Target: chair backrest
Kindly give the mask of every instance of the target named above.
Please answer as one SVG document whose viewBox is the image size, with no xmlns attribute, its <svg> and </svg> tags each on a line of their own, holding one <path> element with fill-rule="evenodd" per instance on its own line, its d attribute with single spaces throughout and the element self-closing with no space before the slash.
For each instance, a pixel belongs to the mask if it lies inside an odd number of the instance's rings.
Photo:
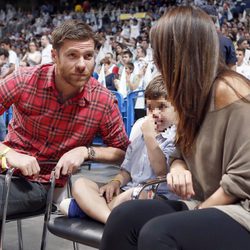
<svg viewBox="0 0 250 250">
<path fill-rule="evenodd" d="M 127 104 L 127 99 L 123 97 L 123 96 L 120 92 L 116 91 L 111 91 L 115 96 L 118 102 L 118 106 L 121 114 L 122 116 L 126 131 L 127 131 L 126 124 L 127 126 L 126 120 L 127 122 L 127 107 L 126 102 Z"/>
<path fill-rule="evenodd" d="M 12 118 L 13 114 L 12 108 L 11 106 L 8 110 L 3 113 L 3 118 L 6 125 L 6 127 Z"/>
<path fill-rule="evenodd" d="M 127 123 L 126 127 L 128 136 L 130 135 L 132 127 L 135 121 L 135 115 L 134 111 L 136 100 L 139 98 L 143 98 L 144 100 L 144 90 L 139 90 L 131 92 L 130 92 L 127 97 Z"/>
<path fill-rule="evenodd" d="M 126 115 L 126 109 L 127 111 L 125 101 L 123 97 L 119 92 L 115 91 L 111 91 L 116 98 L 118 103 L 119 110 L 123 119 L 123 120 L 125 127 L 126 130 L 126 121 L 125 123 Z M 97 135 L 94 139 L 92 143 L 93 145 L 98 146 L 102 146 L 104 145 L 103 141 L 101 137 L 101 135 Z"/>
</svg>

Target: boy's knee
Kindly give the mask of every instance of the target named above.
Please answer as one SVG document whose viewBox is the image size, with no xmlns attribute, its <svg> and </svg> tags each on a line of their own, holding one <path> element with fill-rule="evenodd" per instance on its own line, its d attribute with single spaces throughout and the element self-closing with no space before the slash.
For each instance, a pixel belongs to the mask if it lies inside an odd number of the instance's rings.
<svg viewBox="0 0 250 250">
<path fill-rule="evenodd" d="M 80 194 L 85 191 L 86 191 L 91 188 L 92 189 L 98 189 L 98 185 L 94 182 L 85 178 L 81 177 L 82 178 L 79 178 L 73 183 L 72 190 L 73 197 L 75 193 L 76 194 L 80 193 Z"/>
</svg>

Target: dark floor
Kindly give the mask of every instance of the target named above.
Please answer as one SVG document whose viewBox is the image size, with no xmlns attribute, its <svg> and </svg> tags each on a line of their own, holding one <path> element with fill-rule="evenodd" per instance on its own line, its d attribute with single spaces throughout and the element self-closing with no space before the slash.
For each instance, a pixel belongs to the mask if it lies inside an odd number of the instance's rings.
<svg viewBox="0 0 250 250">
<path fill-rule="evenodd" d="M 43 216 L 38 216 L 40 217 L 35 217 L 31 219 L 27 219 L 22 221 L 23 236 L 24 250 L 39 250 L 40 248 L 42 231 L 43 221 Z M 77 178 L 82 175 L 100 183 L 105 183 L 109 180 L 118 172 L 118 168 L 114 166 L 107 165 L 93 164 L 90 171 L 86 168 L 84 168 L 77 174 L 73 178 L 73 180 Z M 18 250 L 18 242 L 17 233 L 16 222 L 7 222 L 4 243 L 4 250 Z M 64 250 L 73 249 L 73 245 L 71 241 L 64 240 L 53 235 L 48 232 L 47 245 L 47 250 L 58 250 L 56 249 Z M 92 250 L 95 249 L 90 247 L 79 245 L 79 250 Z"/>
</svg>

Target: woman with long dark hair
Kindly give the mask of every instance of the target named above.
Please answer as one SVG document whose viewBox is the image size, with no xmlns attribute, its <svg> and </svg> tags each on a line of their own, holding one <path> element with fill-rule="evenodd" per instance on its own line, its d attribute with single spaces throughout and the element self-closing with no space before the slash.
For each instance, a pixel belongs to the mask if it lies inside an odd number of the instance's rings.
<svg viewBox="0 0 250 250">
<path fill-rule="evenodd" d="M 182 199 L 178 201 L 146 200 L 130 201 L 125 203 L 113 210 L 106 224 L 101 246 L 101 250 L 150 250 L 154 249 L 161 250 L 179 249 L 186 250 L 244 250 L 249 248 L 250 244 L 250 129 L 250 84 L 248 80 L 220 63 L 218 35 L 211 18 L 199 8 L 182 6 L 169 9 L 151 30 L 151 42 L 154 53 L 155 62 L 164 79 L 168 91 L 169 97 L 179 116 L 179 123 L 177 129 L 176 143 L 180 150 L 180 157 L 173 159 L 167 179 L 168 184 Z"/>
</svg>

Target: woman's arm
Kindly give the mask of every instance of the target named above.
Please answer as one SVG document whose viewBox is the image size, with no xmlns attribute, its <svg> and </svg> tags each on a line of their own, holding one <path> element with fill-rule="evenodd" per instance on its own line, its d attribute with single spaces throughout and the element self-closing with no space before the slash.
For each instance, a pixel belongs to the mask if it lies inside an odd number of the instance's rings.
<svg viewBox="0 0 250 250">
<path fill-rule="evenodd" d="M 199 209 L 206 208 L 217 205 L 226 205 L 235 203 L 237 200 L 237 198 L 233 196 L 226 194 L 222 187 L 219 187 L 211 196 L 199 205 L 198 206 L 197 208 Z"/>
<path fill-rule="evenodd" d="M 170 169 L 170 173 L 167 174 L 167 182 L 170 187 L 174 193 L 175 192 L 178 195 L 184 199 L 190 199 L 195 193 L 193 187 L 191 171 L 187 170 L 187 166 L 185 162 L 183 160 L 177 159 L 172 162 Z"/>
</svg>

